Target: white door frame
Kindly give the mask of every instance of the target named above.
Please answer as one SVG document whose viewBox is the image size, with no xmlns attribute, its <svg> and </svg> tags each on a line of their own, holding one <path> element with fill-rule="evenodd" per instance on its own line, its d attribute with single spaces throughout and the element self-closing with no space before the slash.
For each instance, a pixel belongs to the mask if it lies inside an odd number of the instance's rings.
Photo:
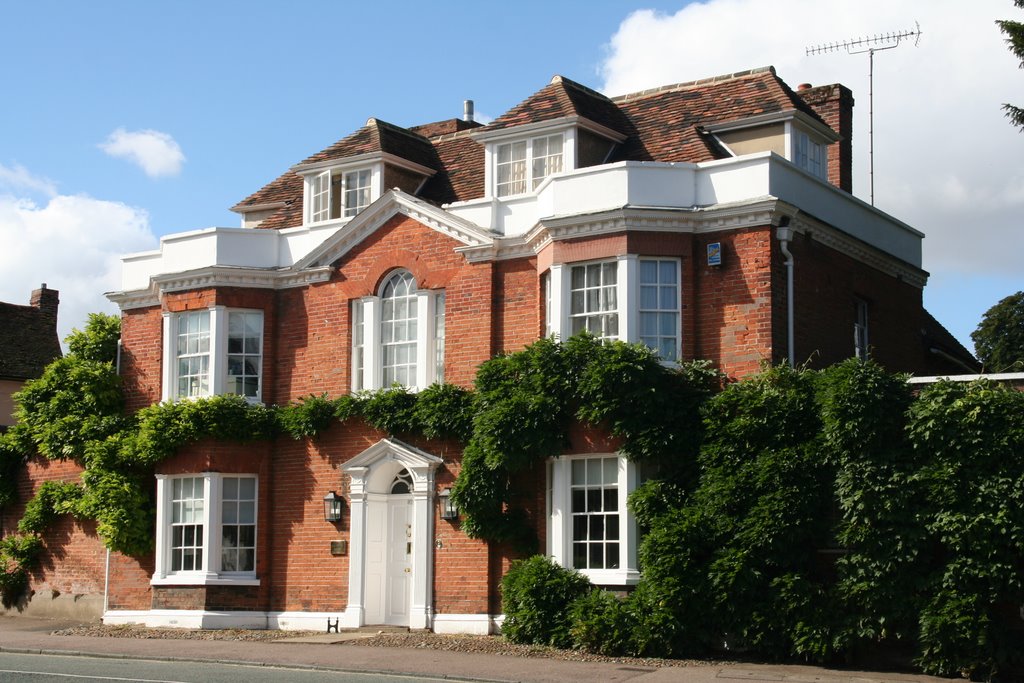
<svg viewBox="0 0 1024 683">
<path fill-rule="evenodd" d="M 343 465 L 342 469 L 350 476 L 350 548 L 348 604 L 343 620 L 346 627 L 359 627 L 366 623 L 365 597 L 367 496 L 387 493 L 396 474 L 404 467 L 412 474 L 412 503 L 413 553 L 410 583 L 411 596 L 409 629 L 430 629 L 432 624 L 432 585 L 434 472 L 443 459 L 394 439 L 382 439 Z"/>
</svg>

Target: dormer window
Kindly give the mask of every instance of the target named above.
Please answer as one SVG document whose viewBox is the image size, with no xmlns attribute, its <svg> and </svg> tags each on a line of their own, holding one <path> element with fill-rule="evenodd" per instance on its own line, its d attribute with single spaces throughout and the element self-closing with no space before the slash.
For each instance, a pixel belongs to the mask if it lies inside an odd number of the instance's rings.
<svg viewBox="0 0 1024 683">
<path fill-rule="evenodd" d="M 338 169 L 330 169 L 313 176 L 310 183 L 310 201 L 309 222 L 319 222 L 346 217 L 353 217 L 371 203 L 371 187 L 372 173 L 370 169 L 361 169 L 344 172 Z"/>
<path fill-rule="evenodd" d="M 796 128 L 793 132 L 793 161 L 798 167 L 807 171 L 813 175 L 827 181 L 827 146 L 813 138 L 806 132 Z"/>
<path fill-rule="evenodd" d="M 559 133 L 525 140 L 496 145 L 495 180 L 496 178 L 495 195 L 502 197 L 524 194 L 537 188 L 543 180 L 552 174 L 560 172 L 564 169 L 563 150 L 563 135 Z"/>
</svg>

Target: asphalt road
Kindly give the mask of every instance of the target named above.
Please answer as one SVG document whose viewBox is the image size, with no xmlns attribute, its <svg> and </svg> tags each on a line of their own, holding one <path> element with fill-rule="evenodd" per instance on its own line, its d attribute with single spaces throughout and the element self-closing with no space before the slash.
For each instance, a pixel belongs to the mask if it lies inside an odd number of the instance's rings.
<svg viewBox="0 0 1024 683">
<path fill-rule="evenodd" d="M 409 683 L 413 681 L 441 681 L 442 679 L 363 673 L 351 673 L 310 669 L 225 664 L 208 662 L 162 661 L 39 654 L 0 653 L 0 681 L 7 683 L 68 683 L 104 681 L 127 683 L 319 683 Z"/>
</svg>

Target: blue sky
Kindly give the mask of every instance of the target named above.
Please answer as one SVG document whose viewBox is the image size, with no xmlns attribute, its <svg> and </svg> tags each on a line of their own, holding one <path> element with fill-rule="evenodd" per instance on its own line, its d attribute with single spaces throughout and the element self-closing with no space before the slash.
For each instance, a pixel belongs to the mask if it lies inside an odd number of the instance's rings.
<svg viewBox="0 0 1024 683">
<path fill-rule="evenodd" d="M 24 303 L 41 281 L 62 291 L 61 335 L 82 324 L 88 310 L 116 310 L 100 295 L 117 287 L 118 255 L 156 247 L 160 235 L 216 225 L 239 225 L 229 207 L 298 161 L 354 131 L 372 116 L 404 126 L 461 115 L 462 99 L 475 99 L 478 115 L 495 117 L 540 88 L 557 72 L 612 94 L 772 64 L 789 84 L 843 82 L 855 91 L 855 194 L 867 199 L 867 60 L 865 55 L 805 56 L 805 46 L 921 25 L 922 40 L 875 56 L 876 205 L 926 233 L 925 268 L 933 274 L 925 295 L 927 308 L 966 345 L 984 309 L 1023 287 L 1024 137 L 1009 126 L 998 109 L 1003 101 L 1024 102 L 1024 75 L 1002 43 L 992 20 L 1022 14 L 1009 0 L 908 2 L 835 2 L 828 13 L 809 0 L 712 0 L 702 3 L 669 2 L 365 3 L 173 2 L 5 2 L 0 17 L 0 300 Z"/>
</svg>

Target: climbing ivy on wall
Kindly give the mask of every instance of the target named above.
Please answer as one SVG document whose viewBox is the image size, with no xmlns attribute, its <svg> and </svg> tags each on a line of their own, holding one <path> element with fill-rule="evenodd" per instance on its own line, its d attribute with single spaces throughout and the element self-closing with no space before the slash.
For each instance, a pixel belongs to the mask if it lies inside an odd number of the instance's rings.
<svg viewBox="0 0 1024 683">
<path fill-rule="evenodd" d="M 936 383 L 915 397 L 903 377 L 890 375 L 874 364 L 852 360 L 820 372 L 777 367 L 732 384 L 706 402 L 697 483 L 689 488 L 670 471 L 644 484 L 629 501 L 645 533 L 640 550 L 642 581 L 626 599 L 589 597 L 568 609 L 574 620 L 567 627 L 576 646 L 608 654 L 707 656 L 726 648 L 769 658 L 791 657 L 830 664 L 882 649 L 904 653 L 930 674 L 969 676 L 976 680 L 1016 680 L 1024 670 L 1019 609 L 1024 600 L 1024 443 L 1024 393 L 990 383 Z M 540 623 L 554 623 L 560 615 L 530 615 Z"/>
<path fill-rule="evenodd" d="M 966 384 L 939 382 L 914 396 L 903 377 L 888 374 L 872 363 L 852 361 L 821 371 L 775 367 L 722 388 L 722 378 L 705 363 L 665 367 L 644 346 L 605 344 L 583 335 L 561 343 L 546 339 L 480 365 L 473 390 L 438 384 L 416 394 L 398 388 L 339 397 L 307 396 L 287 406 L 255 406 L 236 396 L 155 405 L 127 415 L 106 338 L 117 331 L 110 318 L 93 318 L 71 351 L 17 395 L 19 424 L 0 438 L 0 506 L 13 502 L 13 480 L 30 455 L 77 462 L 84 471 L 78 482 L 46 482 L 26 505 L 17 533 L 0 540 L 0 589 L 6 602 L 23 591 L 43 545 L 41 534 L 59 514 L 96 521 L 99 537 L 112 550 L 137 555 L 152 549 L 152 469 L 184 446 L 205 438 L 236 441 L 313 437 L 335 424 L 357 418 L 390 435 L 464 443 L 461 471 L 452 491 L 468 535 L 527 548 L 535 543 L 517 482 L 548 458 L 565 452 L 573 423 L 597 425 L 618 440 L 620 452 L 657 474 L 632 494 L 629 505 L 644 533 L 639 555 L 644 578 L 627 599 L 587 593 L 567 621 L 574 645 L 602 652 L 673 656 L 709 654 L 723 645 L 767 656 L 829 662 L 893 643 L 915 653 L 917 664 L 930 673 L 995 678 L 1023 666 L 1016 612 L 1024 596 L 1024 394 L 985 382 Z"/>
</svg>

